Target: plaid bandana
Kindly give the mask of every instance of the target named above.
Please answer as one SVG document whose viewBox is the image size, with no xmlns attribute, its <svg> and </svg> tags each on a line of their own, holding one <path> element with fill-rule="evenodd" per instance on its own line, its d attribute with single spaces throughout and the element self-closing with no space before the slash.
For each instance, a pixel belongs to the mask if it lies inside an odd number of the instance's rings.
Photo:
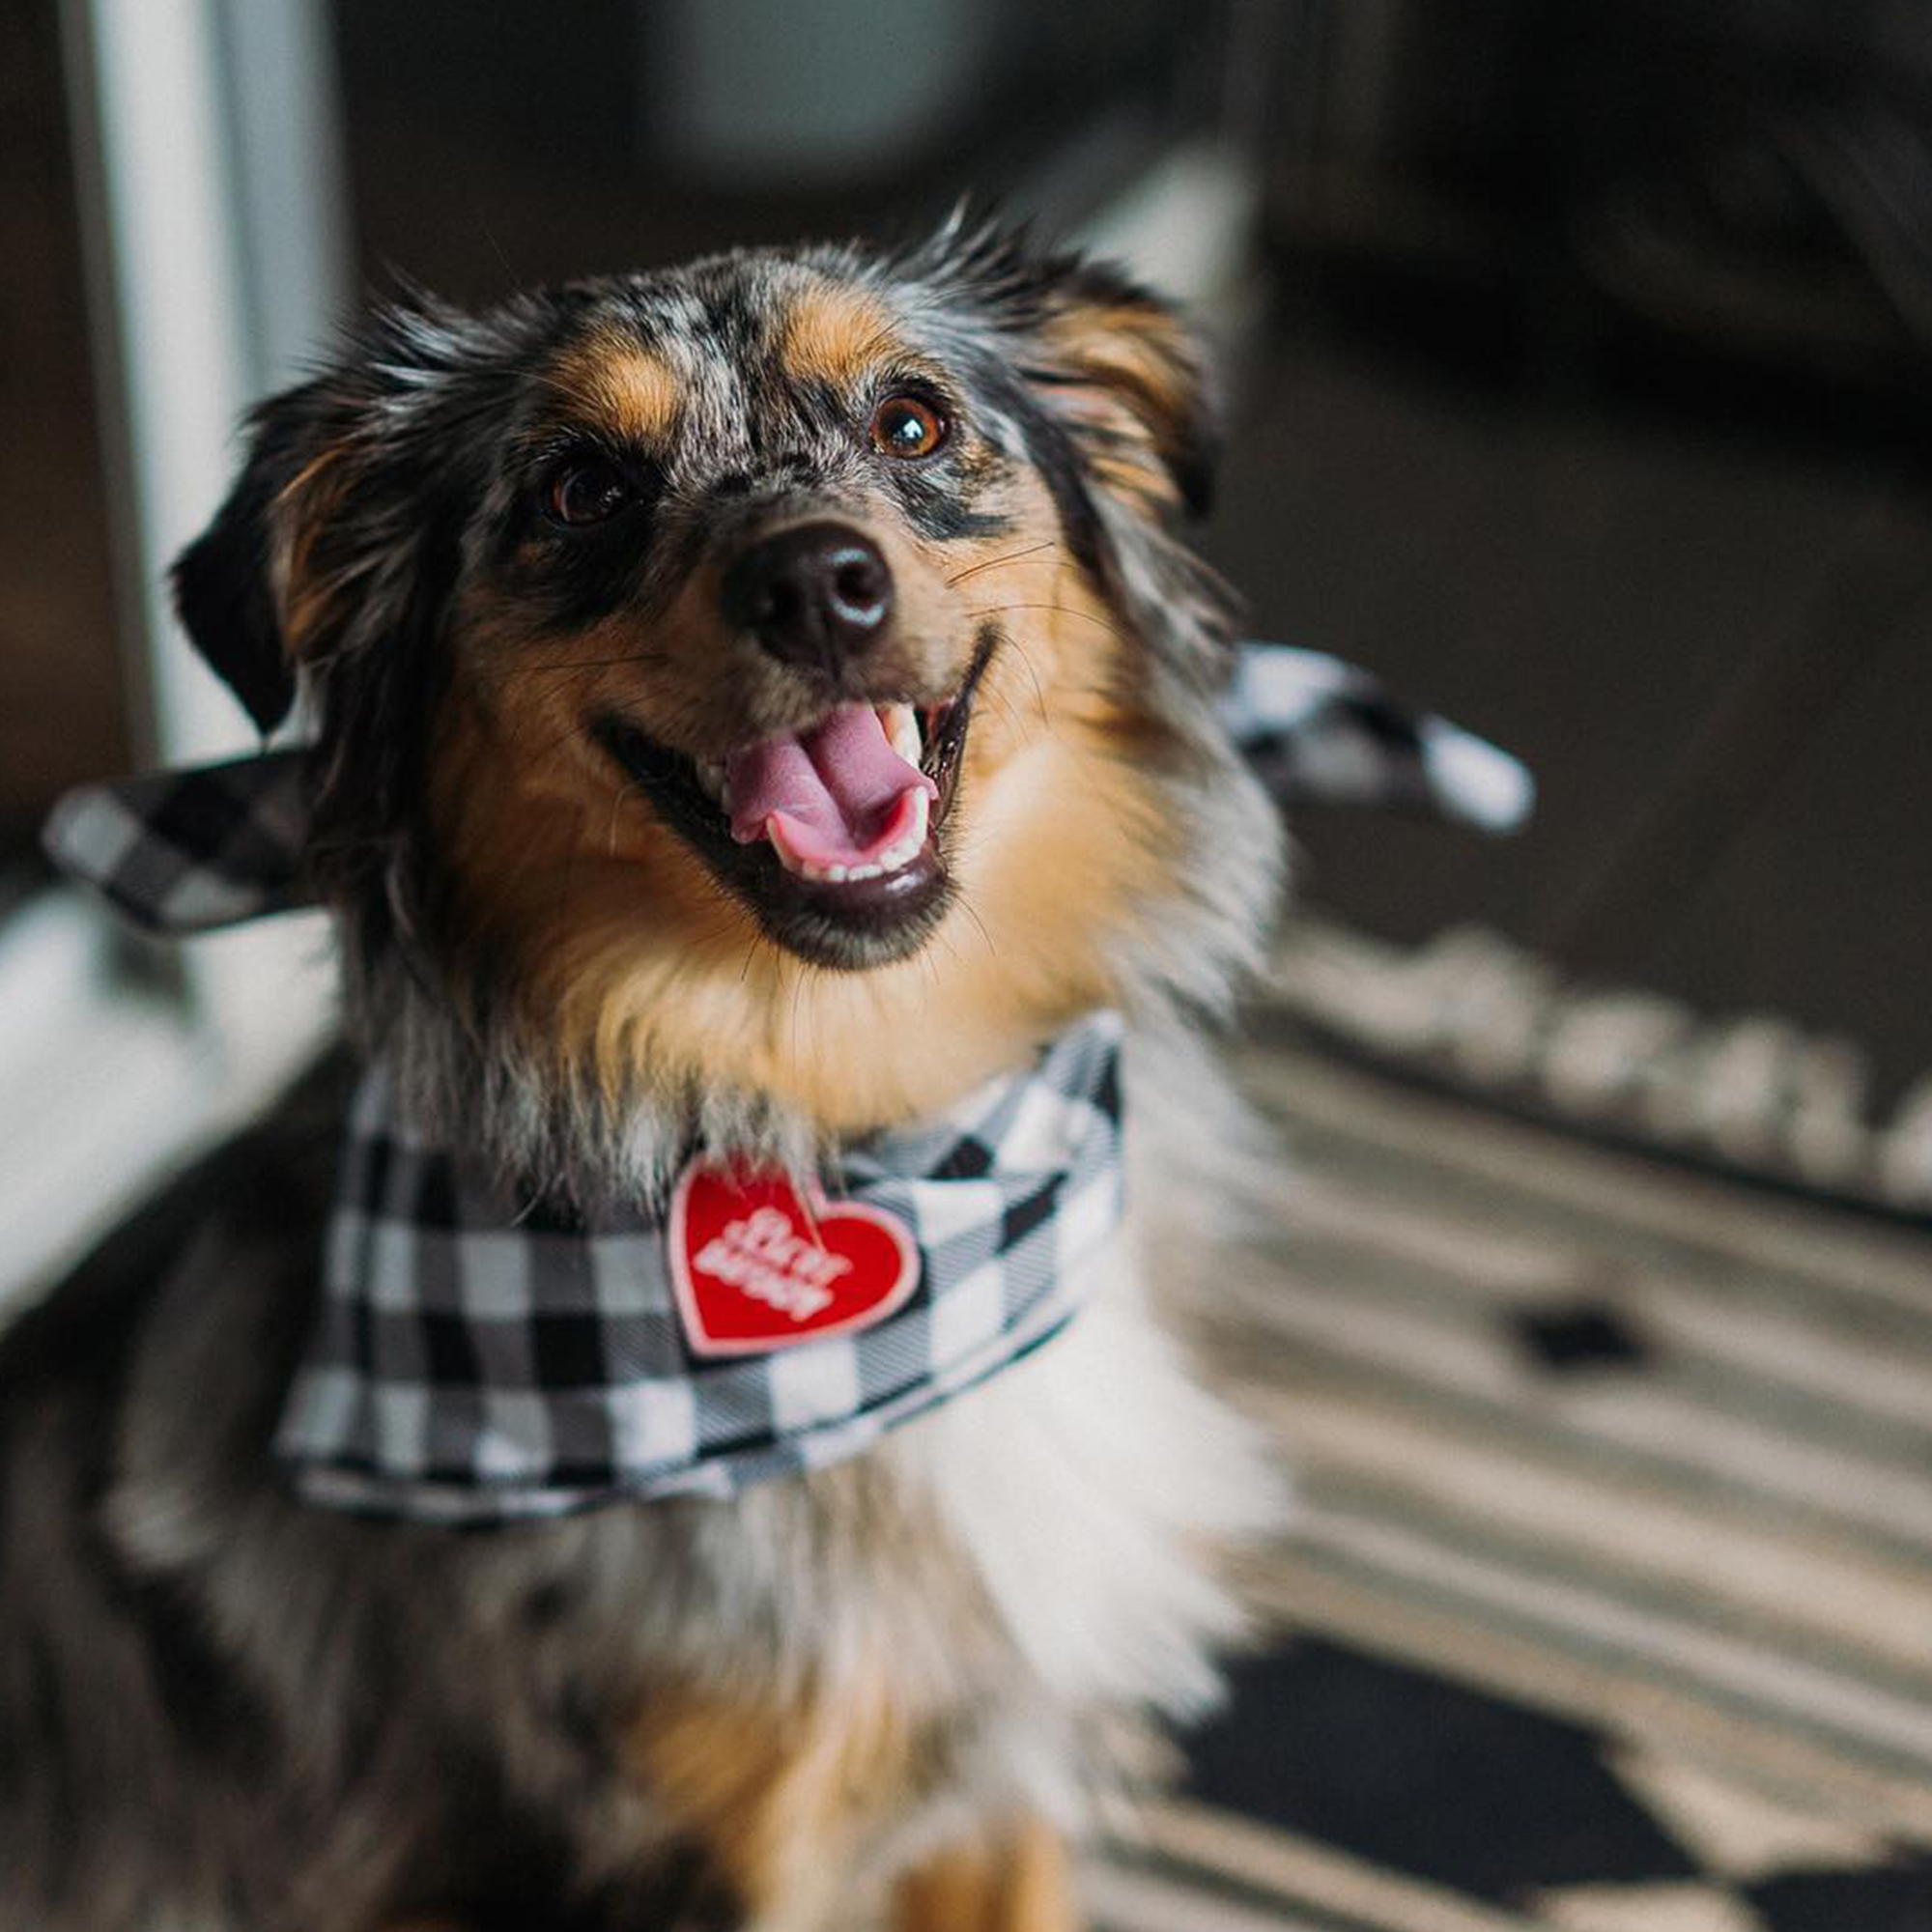
<svg viewBox="0 0 1932 1932">
<path fill-rule="evenodd" d="M 460 1523 L 560 1513 L 616 1496 L 725 1495 L 767 1476 L 814 1468 L 858 1453 L 890 1429 L 1021 1358 L 1069 1321 L 1121 1216 L 1119 1019 L 1097 1013 L 1061 1036 L 1027 1073 L 1000 1078 L 931 1122 L 846 1146 L 830 1198 L 808 1203 L 769 1175 L 743 1192 L 728 1174 L 689 1170 L 666 1220 L 625 1213 L 591 1221 L 497 1195 L 473 1163 L 416 1138 L 396 1110 L 381 1066 L 365 1076 L 352 1115 L 326 1263 L 322 1320 L 284 1407 L 277 1446 L 305 1498 L 340 1507 Z M 839 1307 L 831 1292 L 850 1284 L 885 1311 Z M 714 1192 L 711 1233 L 692 1228 L 700 1188 Z M 835 1315 L 821 1337 L 809 1322 Z"/>
<path fill-rule="evenodd" d="M 1278 644 L 1250 642 L 1242 646 L 1220 710 L 1232 737 L 1284 807 L 1350 808 L 1424 813 L 1491 833 L 1512 832 L 1526 822 L 1534 803 L 1534 781 L 1520 761 L 1443 718 L 1405 708 L 1374 676 L 1328 654 Z"/>
<path fill-rule="evenodd" d="M 399 1110 L 381 1063 L 365 1073 L 348 1122 L 317 1329 L 288 1394 L 275 1445 L 304 1498 L 339 1509 L 465 1525 L 559 1514 L 620 1496 L 726 1495 L 766 1477 L 826 1465 L 1022 1357 L 1070 1321 L 1121 1215 L 1119 1017 L 1099 1012 L 1062 1034 L 1028 1070 L 997 1079 L 931 1122 L 844 1146 L 828 1193 L 695 1160 L 660 1221 L 639 1211 L 588 1220 L 554 1203 L 505 1198 L 466 1151 L 428 1144 Z M 224 764 L 82 786 L 58 803 L 43 835 L 53 860 L 151 931 L 197 932 L 304 903 L 305 749 L 297 746 Z M 1403 712 L 1369 676 L 1320 653 L 1249 643 L 1223 704 L 1224 722 L 1282 803 L 1419 810 L 1493 831 L 1526 817 L 1534 787 L 1516 760 L 1441 719 Z"/>
</svg>

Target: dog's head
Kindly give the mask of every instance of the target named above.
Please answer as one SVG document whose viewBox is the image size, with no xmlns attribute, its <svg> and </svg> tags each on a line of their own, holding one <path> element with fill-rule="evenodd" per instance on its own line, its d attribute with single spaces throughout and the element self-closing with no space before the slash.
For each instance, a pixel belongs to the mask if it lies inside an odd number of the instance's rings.
<svg viewBox="0 0 1932 1932">
<path fill-rule="evenodd" d="M 343 923 L 367 1025 L 444 1036 L 552 1094 L 567 1090 L 614 1121 L 639 1100 L 734 1092 L 844 1129 L 930 1110 L 1088 1007 L 1165 990 L 1211 995 L 1264 911 L 1276 833 L 1214 728 L 1208 697 L 1225 666 L 1224 607 L 1173 531 L 1207 487 L 1207 401 L 1196 349 L 1169 309 L 1113 271 L 957 227 L 896 256 L 839 249 L 733 254 L 669 272 L 574 284 L 473 318 L 417 299 L 374 316 L 329 373 L 259 410 L 247 467 L 214 524 L 177 565 L 178 602 L 192 637 L 265 728 L 307 687 L 318 726 L 316 875 Z"/>
</svg>

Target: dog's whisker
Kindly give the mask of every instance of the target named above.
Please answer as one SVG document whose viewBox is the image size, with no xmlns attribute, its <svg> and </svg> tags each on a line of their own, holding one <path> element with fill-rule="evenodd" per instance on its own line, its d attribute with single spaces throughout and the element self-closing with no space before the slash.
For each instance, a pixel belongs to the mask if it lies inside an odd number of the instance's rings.
<svg viewBox="0 0 1932 1932">
<path fill-rule="evenodd" d="M 660 650 L 641 650 L 637 652 L 605 658 L 569 661 L 554 661 L 501 668 L 489 674 L 494 682 L 517 681 L 528 676 L 543 675 L 592 670 L 631 665 L 667 662 L 668 654 Z"/>
<path fill-rule="evenodd" d="M 997 958 L 998 949 L 990 932 L 966 895 L 962 892 L 958 896 L 957 902 L 964 913 L 974 923 L 985 944 L 989 956 Z"/>
<path fill-rule="evenodd" d="M 961 955 L 958 948 L 942 926 L 934 935 L 935 943 L 944 948 L 950 961 L 957 965 L 960 961 Z M 928 970 L 933 987 L 943 990 L 946 982 L 940 971 L 938 961 L 931 958 L 929 952 L 921 954 L 922 962 Z"/>
<path fill-rule="evenodd" d="M 1048 539 L 1005 554 L 979 562 L 945 580 L 946 587 L 952 588 L 984 572 L 1019 561 L 1048 550 L 1058 550 L 1058 540 Z"/>
<path fill-rule="evenodd" d="M 632 780 L 617 789 L 613 795 L 607 831 L 607 856 L 615 858 L 618 818 L 627 798 L 641 789 L 637 781 Z"/>
<path fill-rule="evenodd" d="M 545 741 L 528 753 L 531 764 L 540 764 L 565 744 L 582 738 L 582 726 L 573 723 L 570 726 Z"/>
<path fill-rule="evenodd" d="M 817 968 L 810 962 L 801 959 L 794 966 L 792 995 L 788 1018 L 790 1050 L 795 1063 L 799 1057 L 799 1031 L 801 1004 L 808 977 L 816 975 Z"/>
<path fill-rule="evenodd" d="M 1101 618 L 1095 613 L 1076 606 L 1068 606 L 1057 603 L 1027 602 L 1003 605 L 967 612 L 972 617 L 989 616 L 1016 611 L 1052 612 L 1080 619 L 1094 624 L 1124 643 L 1136 642 L 1129 632 Z"/>
<path fill-rule="evenodd" d="M 1020 729 L 1020 720 L 1011 698 L 1005 691 L 996 687 L 988 687 L 984 694 L 984 701 L 997 706 L 1008 723 L 1016 729 Z"/>
<path fill-rule="evenodd" d="M 1019 663 L 1026 672 L 1033 686 L 1042 731 L 1051 736 L 1053 727 L 1042 685 L 1030 654 L 1017 638 L 1009 639 Z"/>
</svg>

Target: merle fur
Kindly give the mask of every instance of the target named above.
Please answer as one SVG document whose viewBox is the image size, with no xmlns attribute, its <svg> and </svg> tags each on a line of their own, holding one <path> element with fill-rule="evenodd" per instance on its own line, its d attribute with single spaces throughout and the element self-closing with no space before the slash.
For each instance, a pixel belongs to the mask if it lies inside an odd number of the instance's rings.
<svg viewBox="0 0 1932 1932">
<path fill-rule="evenodd" d="M 428 722 L 449 669 L 447 621 L 460 583 L 489 582 L 566 640 L 572 630 L 622 609 L 647 623 L 700 553 L 795 496 L 833 498 L 863 453 L 848 405 L 779 372 L 769 284 L 797 264 L 893 300 L 928 361 L 914 384 L 968 413 L 977 435 L 926 463 L 888 467 L 908 517 L 930 538 L 984 533 L 975 483 L 1017 462 L 1030 465 L 1051 491 L 1066 546 L 1147 644 L 1127 668 L 1211 771 L 1226 756 L 1204 701 L 1230 665 L 1228 599 L 1180 536 L 1117 505 L 1093 480 L 1111 435 L 1059 403 L 1081 373 L 1052 356 L 1050 325 L 1086 307 L 1165 314 L 1157 300 L 1115 269 L 1036 247 L 1010 228 L 951 224 L 937 235 L 883 255 L 853 246 L 732 253 L 662 274 L 601 278 L 516 298 L 479 317 L 461 314 L 418 293 L 377 312 L 351 336 L 326 373 L 254 412 L 249 455 L 229 500 L 175 569 L 180 608 L 195 643 L 269 729 L 293 700 L 292 641 L 280 635 L 265 576 L 285 494 L 316 460 L 333 451 L 337 498 L 305 561 L 310 578 L 346 586 L 321 633 L 296 640 L 315 725 L 313 881 L 342 930 L 351 1030 L 391 1049 L 428 1121 L 476 1123 L 500 1164 L 550 1183 L 632 1173 L 643 1145 L 676 1148 L 685 1140 L 517 1058 L 488 960 L 453 988 L 457 963 L 439 952 L 439 874 L 425 827 Z M 540 514 L 540 489 L 561 452 L 530 382 L 538 358 L 594 327 L 626 333 L 646 349 L 681 338 L 738 386 L 696 387 L 669 469 L 653 461 L 636 503 L 607 525 L 563 531 Z M 1143 412 L 1185 509 L 1205 505 L 1216 436 L 1214 397 L 1204 368 L 1192 361 L 1172 372 L 1180 407 Z M 763 1139 L 757 1096 L 744 1096 L 741 1129 Z M 1197 771 L 1176 774 L 1184 810 Z M 883 956 L 857 946 L 852 964 Z"/>
<path fill-rule="evenodd" d="M 1244 1434 L 1193 1385 L 1129 1278 L 1049 1350 L 858 1463 L 723 1503 L 676 1501 L 480 1536 L 298 1508 L 274 1475 L 268 1438 L 312 1308 L 342 1082 L 333 1069 L 123 1234 L 0 1344 L 0 1932 L 364 1932 L 413 1912 L 571 1932 L 729 1922 L 729 1898 L 624 1770 L 623 1737 L 665 1671 L 755 1680 L 775 1701 L 817 1681 L 843 1657 L 923 1645 L 937 1722 L 923 1787 L 867 1845 L 871 1880 L 910 1847 L 1028 1804 L 1072 1819 L 1141 1703 L 1188 1710 L 1212 1690 L 1205 1648 L 1233 1625 L 1227 1599 L 1199 1570 L 1202 1539 L 1249 1533 L 1272 1506 Z M 391 1053 L 421 1105 L 473 1124 L 528 1172 L 651 1177 L 697 1133 L 716 1149 L 766 1150 L 785 1134 L 759 1096 L 697 1094 L 647 1120 L 622 1117 L 524 1061 L 492 1023 L 486 986 L 449 997 L 469 964 L 440 954 L 423 747 L 450 668 L 447 614 L 466 579 L 513 568 L 566 622 L 626 598 L 646 606 L 722 504 L 741 514 L 846 460 L 817 408 L 760 384 L 765 284 L 784 257 L 752 254 L 519 298 L 478 318 L 413 297 L 366 322 L 322 375 L 257 411 L 241 481 L 176 572 L 182 612 L 198 645 L 266 731 L 305 693 L 315 730 L 316 879 L 338 922 L 354 1032 Z M 996 430 L 982 460 L 1030 463 L 1049 483 L 1067 542 L 1140 643 L 1122 668 L 1172 726 L 1174 769 L 1150 775 L 1197 864 L 1117 964 L 1137 1030 L 1126 1065 L 1159 1099 L 1127 1115 L 1136 1236 L 1122 1272 L 1204 1249 L 1242 1121 L 1184 1023 L 1190 1009 L 1219 1006 L 1255 954 L 1275 864 L 1266 808 L 1221 737 L 1209 700 L 1227 651 L 1226 603 L 1178 537 L 1095 486 L 1090 430 L 1055 406 L 1065 374 L 1039 352 L 1041 325 L 1071 303 L 1152 301 L 1117 273 L 957 225 L 898 254 L 809 251 L 806 263 L 918 302 L 939 361 Z M 526 369 L 592 316 L 701 339 L 747 375 L 750 432 L 705 474 L 667 472 L 638 517 L 651 537 L 625 556 L 529 531 Z M 1071 1480 L 1058 1442 L 1132 1418 L 1096 1459 L 1122 1492 L 1066 1518 L 1007 1600 L 931 1595 L 998 1525 L 983 1520 L 989 1480 L 1035 1504 Z M 289 639 L 277 620 L 278 509 L 327 450 L 340 468 L 305 565 L 329 590 L 317 626 Z M 1210 443 L 1203 412 L 1155 425 L 1179 489 L 1200 500 Z M 971 476 L 937 467 L 906 507 L 930 529 L 972 526 Z"/>
</svg>

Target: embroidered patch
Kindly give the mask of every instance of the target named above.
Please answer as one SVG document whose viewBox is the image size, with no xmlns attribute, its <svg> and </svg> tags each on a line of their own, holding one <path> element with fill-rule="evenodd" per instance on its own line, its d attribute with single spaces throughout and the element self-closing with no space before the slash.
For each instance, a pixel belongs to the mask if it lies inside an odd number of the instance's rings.
<svg viewBox="0 0 1932 1932">
<path fill-rule="evenodd" d="M 864 1204 L 817 1199 L 809 1208 L 781 1176 L 694 1164 L 676 1184 L 667 1232 L 670 1270 L 685 1338 L 695 1353 L 708 1357 L 757 1353 L 870 1327 L 902 1306 L 919 1285 L 920 1252 L 906 1225 L 886 1210 Z"/>
</svg>

